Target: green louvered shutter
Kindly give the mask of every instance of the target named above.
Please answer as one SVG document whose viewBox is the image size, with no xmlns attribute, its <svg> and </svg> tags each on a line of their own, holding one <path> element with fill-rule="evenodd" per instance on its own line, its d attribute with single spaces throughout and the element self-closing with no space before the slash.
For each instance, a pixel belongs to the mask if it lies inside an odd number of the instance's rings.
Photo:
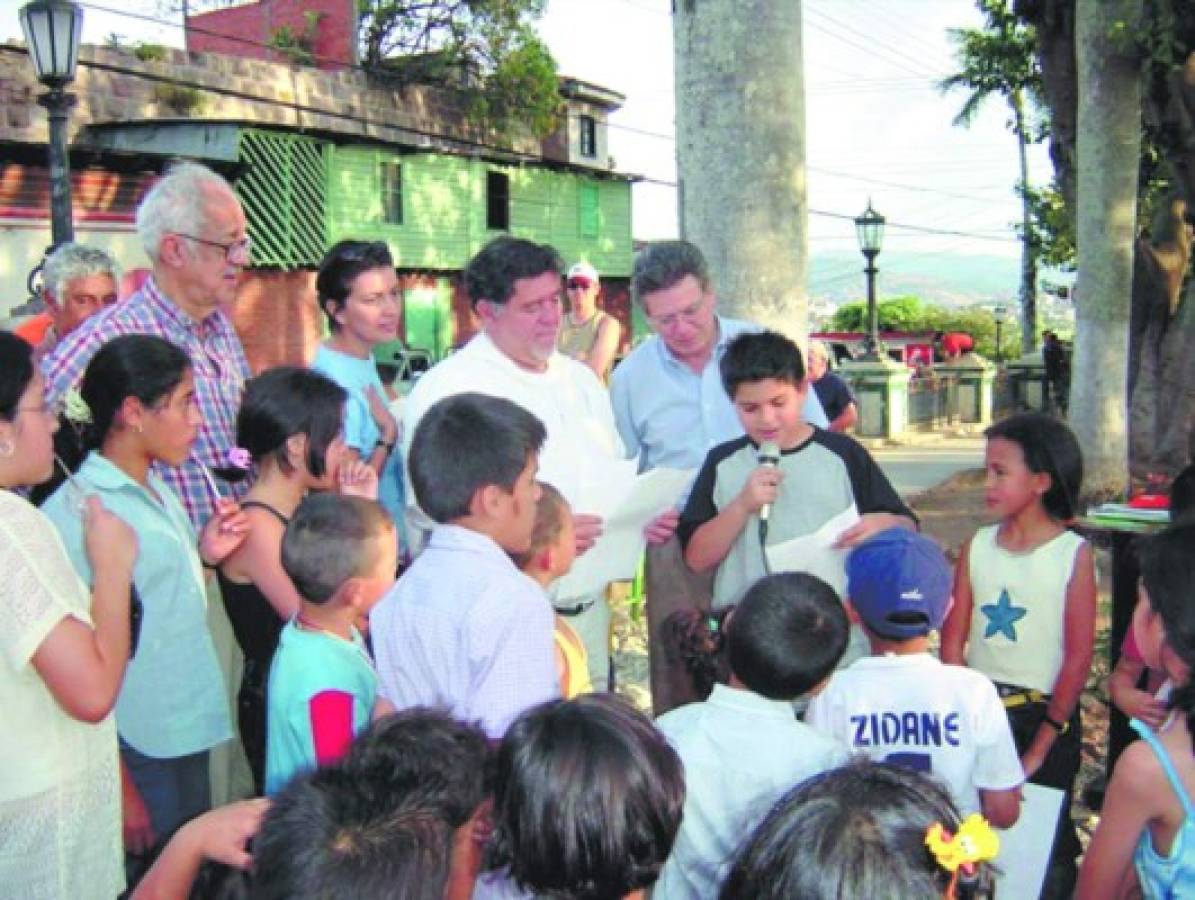
<svg viewBox="0 0 1195 900">
<path fill-rule="evenodd" d="M 245 129 L 239 137 L 239 157 L 248 167 L 235 186 L 244 208 L 253 245 L 253 265 L 286 269 L 317 266 L 324 255 L 327 243 L 328 143 L 300 136 Z"/>
</svg>

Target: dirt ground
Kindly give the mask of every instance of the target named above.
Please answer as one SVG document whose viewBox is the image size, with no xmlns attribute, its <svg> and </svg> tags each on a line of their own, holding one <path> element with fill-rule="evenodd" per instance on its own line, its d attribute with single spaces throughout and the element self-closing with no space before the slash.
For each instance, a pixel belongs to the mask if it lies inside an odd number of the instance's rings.
<svg viewBox="0 0 1195 900">
<path fill-rule="evenodd" d="M 1104 551 L 1097 551 L 1100 597 L 1095 663 L 1082 699 L 1083 719 L 1083 762 L 1073 811 L 1084 845 L 1098 822 L 1098 815 L 1086 806 L 1083 797 L 1086 788 L 1093 783 L 1102 783 L 1108 723 L 1108 702 L 1105 684 L 1109 669 L 1107 652 L 1109 620 L 1109 597 L 1108 560 Z M 912 498 L 909 502 L 921 519 L 923 530 L 938 541 L 953 561 L 965 540 L 987 521 L 983 516 L 982 470 L 977 469 L 958 473 L 943 483 Z M 614 650 L 617 690 L 645 710 L 650 708 L 646 646 L 645 620 L 633 602 L 627 602 L 628 590 L 614 592 Z"/>
</svg>

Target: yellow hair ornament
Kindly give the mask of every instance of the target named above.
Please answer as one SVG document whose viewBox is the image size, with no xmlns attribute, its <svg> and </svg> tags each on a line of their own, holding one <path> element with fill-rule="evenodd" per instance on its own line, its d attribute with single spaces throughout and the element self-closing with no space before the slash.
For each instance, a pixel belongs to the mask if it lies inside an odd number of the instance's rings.
<svg viewBox="0 0 1195 900">
<path fill-rule="evenodd" d="M 930 826 L 925 837 L 925 844 L 940 866 L 952 875 L 946 898 L 954 897 L 957 883 L 960 873 L 967 879 L 974 877 L 980 863 L 995 860 L 999 852 L 1000 843 L 996 832 L 980 814 L 974 812 L 964 820 L 956 833 L 952 834 L 938 822 Z"/>
</svg>

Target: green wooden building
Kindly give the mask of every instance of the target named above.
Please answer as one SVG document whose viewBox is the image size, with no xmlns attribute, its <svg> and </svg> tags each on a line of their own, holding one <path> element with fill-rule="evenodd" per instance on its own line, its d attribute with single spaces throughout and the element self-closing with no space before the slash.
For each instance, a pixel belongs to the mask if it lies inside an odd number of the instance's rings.
<svg viewBox="0 0 1195 900">
<path fill-rule="evenodd" d="M 245 208 L 254 249 L 254 266 L 296 269 L 315 267 L 327 247 L 344 238 L 384 241 L 390 248 L 404 285 L 404 336 L 409 347 L 429 350 L 437 359 L 472 333 L 467 302 L 460 294 L 456 278 L 472 255 L 496 235 L 506 233 L 554 245 L 569 264 L 584 258 L 602 273 L 607 308 L 625 320 L 630 312 L 624 293 L 632 262 L 631 217 L 631 177 L 551 163 L 514 163 L 380 145 L 345 145 L 297 134 L 257 129 L 239 130 L 238 156 L 246 165 L 235 186 Z"/>
</svg>

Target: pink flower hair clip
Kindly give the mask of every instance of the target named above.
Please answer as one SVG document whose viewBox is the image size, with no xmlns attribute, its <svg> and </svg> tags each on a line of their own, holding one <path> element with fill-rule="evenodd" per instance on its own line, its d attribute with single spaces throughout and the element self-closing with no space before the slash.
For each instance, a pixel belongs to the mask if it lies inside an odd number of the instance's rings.
<svg viewBox="0 0 1195 900">
<path fill-rule="evenodd" d="M 234 446 L 227 451 L 226 460 L 229 466 L 246 472 L 252 467 L 252 457 L 248 450 L 242 447 Z"/>
</svg>

